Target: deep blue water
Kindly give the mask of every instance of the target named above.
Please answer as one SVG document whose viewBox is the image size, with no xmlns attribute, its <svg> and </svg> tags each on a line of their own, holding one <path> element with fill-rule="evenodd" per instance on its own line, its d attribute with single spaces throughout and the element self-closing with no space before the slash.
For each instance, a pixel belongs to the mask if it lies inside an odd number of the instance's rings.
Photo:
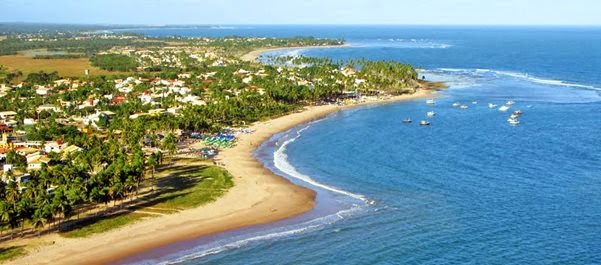
<svg viewBox="0 0 601 265">
<path fill-rule="evenodd" d="M 601 45 L 601 28 L 407 27 L 381 26 L 272 27 L 171 31 L 179 35 L 213 35 L 289 36 L 306 35 L 347 38 L 352 46 L 348 48 L 282 51 L 271 54 L 302 54 L 340 59 L 359 58 L 397 60 L 424 67 L 423 73 L 428 79 L 445 81 L 451 85 L 433 107 L 425 104 L 424 100 L 358 108 L 336 113 L 323 120 L 278 135 L 262 146 L 256 155 L 266 166 L 298 183 L 318 190 L 318 207 L 310 213 L 297 219 L 197 241 L 198 246 L 165 259 L 189 264 L 542 264 L 601 264 Z M 505 122 L 510 113 L 488 108 L 487 103 L 502 104 L 509 100 L 517 102 L 509 111 L 519 109 L 524 112 L 517 127 Z M 425 113 L 432 110 L 437 113 L 429 127 L 401 123 L 403 118 L 426 119 Z M 452 107 L 454 101 L 470 106 L 465 111 Z M 166 31 L 158 30 L 144 33 L 162 35 Z M 308 182 L 318 181 L 318 188 Z"/>
</svg>

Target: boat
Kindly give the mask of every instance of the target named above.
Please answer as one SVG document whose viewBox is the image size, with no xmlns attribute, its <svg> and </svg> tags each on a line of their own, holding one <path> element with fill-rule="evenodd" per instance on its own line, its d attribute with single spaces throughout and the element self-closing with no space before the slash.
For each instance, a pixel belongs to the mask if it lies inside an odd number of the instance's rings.
<svg viewBox="0 0 601 265">
<path fill-rule="evenodd" d="M 507 111 L 510 107 L 506 105 L 502 105 L 504 106 L 501 106 L 498 110 L 503 112 Z"/>
<path fill-rule="evenodd" d="M 467 109 L 470 108 L 466 105 L 462 105 L 461 104 L 460 109 Z"/>
<path fill-rule="evenodd" d="M 488 107 L 492 109 L 497 107 L 497 104 L 490 103 L 489 102 Z"/>
<path fill-rule="evenodd" d="M 436 103 L 434 99 L 428 99 L 426 102 L 427 104 L 434 105 Z"/>
<path fill-rule="evenodd" d="M 461 104 L 462 103 L 456 102 L 451 105 L 454 107 L 459 107 Z"/>
<path fill-rule="evenodd" d="M 511 100 L 509 101 L 508 102 L 507 100 L 506 105 L 510 106 L 514 104 L 515 104 L 515 102 Z"/>
<path fill-rule="evenodd" d="M 426 126 L 430 125 L 430 122 L 426 120 L 422 120 L 421 122 L 420 120 L 420 125 L 422 126 Z"/>
<path fill-rule="evenodd" d="M 410 118 L 405 118 L 403 121 L 403 123 L 412 123 L 412 119 Z"/>
<path fill-rule="evenodd" d="M 510 119 L 515 119 L 519 118 L 519 115 L 513 114 L 510 116 Z"/>
<path fill-rule="evenodd" d="M 513 114 L 518 116 L 523 114 L 524 113 L 520 110 L 517 110 L 513 112 Z"/>
<path fill-rule="evenodd" d="M 437 114 L 433 111 L 429 111 L 431 112 L 427 112 L 427 116 L 430 117 L 432 117 L 436 115 Z"/>
<path fill-rule="evenodd" d="M 516 125 L 520 124 L 519 120 L 518 119 L 510 118 L 506 121 L 512 125 Z"/>
</svg>

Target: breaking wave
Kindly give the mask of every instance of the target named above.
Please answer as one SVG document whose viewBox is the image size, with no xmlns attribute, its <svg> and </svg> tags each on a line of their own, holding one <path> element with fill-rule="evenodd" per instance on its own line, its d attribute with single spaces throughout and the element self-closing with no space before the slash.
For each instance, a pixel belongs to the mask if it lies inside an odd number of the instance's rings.
<svg viewBox="0 0 601 265">
<path fill-rule="evenodd" d="M 590 85 L 574 83 L 560 80 L 551 79 L 547 79 L 535 76 L 525 73 L 506 71 L 487 69 L 473 69 L 451 68 L 439 68 L 434 70 L 430 70 L 427 72 L 434 73 L 459 73 L 474 76 L 479 76 L 484 77 L 492 75 L 496 77 L 501 76 L 505 76 L 523 80 L 538 84 L 555 86 L 559 86 L 577 88 L 593 90 L 601 91 L 601 88 Z"/>
<path fill-rule="evenodd" d="M 453 45 L 448 43 L 435 40 L 423 39 L 395 39 L 391 38 L 389 39 L 385 39 L 369 40 L 364 42 L 360 40 L 352 43 L 351 47 L 386 47 L 390 48 L 411 49 L 447 49 L 453 47 Z"/>
<path fill-rule="evenodd" d="M 292 138 L 284 141 L 277 149 L 274 153 L 273 157 L 275 167 L 284 173 L 289 177 L 303 181 L 310 186 L 331 192 L 343 195 L 361 202 L 352 204 L 347 208 L 307 221 L 296 224 L 273 228 L 266 230 L 249 234 L 245 234 L 203 245 L 184 251 L 175 254 L 158 261 L 156 260 L 147 260 L 135 263 L 138 264 L 160 264 L 165 265 L 186 263 L 190 261 L 217 254 L 227 251 L 242 248 L 256 242 L 271 240 L 276 240 L 293 236 L 296 236 L 322 229 L 326 227 L 366 209 L 366 206 L 374 203 L 365 197 L 365 196 L 353 193 L 315 181 L 314 179 L 297 171 L 295 167 L 290 164 L 286 152 L 287 146 L 299 138 L 304 131 L 310 127 L 310 125 L 295 131 L 296 135 Z"/>
</svg>

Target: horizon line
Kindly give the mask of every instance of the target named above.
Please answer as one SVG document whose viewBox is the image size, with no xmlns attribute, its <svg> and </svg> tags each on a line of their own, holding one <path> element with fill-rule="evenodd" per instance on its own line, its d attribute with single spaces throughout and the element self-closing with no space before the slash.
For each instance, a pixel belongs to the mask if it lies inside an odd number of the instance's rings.
<svg viewBox="0 0 601 265">
<path fill-rule="evenodd" d="M 414 24 L 400 23 L 359 23 L 355 24 L 351 23 L 271 23 L 191 23 L 173 24 L 133 23 L 110 23 L 84 22 L 80 23 L 66 22 L 39 22 L 17 21 L 0 21 L 0 24 L 29 24 L 46 25 L 95 26 L 127 26 L 150 27 L 184 26 L 430 26 L 445 27 L 462 26 L 491 27 L 505 27 L 509 26 L 520 27 L 601 27 L 601 24 L 422 24 L 418 23 Z"/>
</svg>

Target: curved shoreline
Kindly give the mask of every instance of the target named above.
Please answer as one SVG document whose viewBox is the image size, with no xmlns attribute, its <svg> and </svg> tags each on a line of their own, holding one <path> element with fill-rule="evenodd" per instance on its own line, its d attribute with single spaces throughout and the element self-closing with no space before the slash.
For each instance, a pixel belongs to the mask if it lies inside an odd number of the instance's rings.
<svg viewBox="0 0 601 265">
<path fill-rule="evenodd" d="M 257 62 L 258 58 L 264 53 L 268 52 L 284 50 L 295 49 L 315 49 L 324 48 L 322 49 L 336 48 L 351 47 L 351 45 L 349 44 L 342 44 L 340 45 L 335 45 L 313 46 L 295 46 L 287 47 L 269 48 L 265 48 L 254 50 L 248 53 L 241 56 L 240 59 L 251 62 Z"/>
<path fill-rule="evenodd" d="M 236 147 L 222 151 L 218 158 L 225 168 L 234 178 L 235 186 L 217 201 L 196 208 L 165 216 L 144 220 L 125 227 L 85 238 L 75 239 L 63 238 L 56 234 L 47 236 L 49 240 L 57 243 L 41 247 L 36 252 L 10 262 L 12 264 L 103 264 L 120 261 L 139 253 L 174 243 L 241 228 L 270 223 L 300 215 L 313 209 L 315 202 L 315 192 L 309 189 L 294 184 L 284 177 L 278 176 L 264 167 L 253 155 L 256 148 L 273 135 L 292 128 L 298 125 L 322 118 L 330 114 L 344 109 L 373 104 L 388 103 L 437 96 L 426 90 L 420 90 L 413 94 L 394 97 L 384 100 L 372 101 L 346 106 L 327 105 L 306 107 L 305 110 L 270 120 L 253 124 L 250 128 L 256 131 L 249 135 L 241 135 Z"/>
</svg>

